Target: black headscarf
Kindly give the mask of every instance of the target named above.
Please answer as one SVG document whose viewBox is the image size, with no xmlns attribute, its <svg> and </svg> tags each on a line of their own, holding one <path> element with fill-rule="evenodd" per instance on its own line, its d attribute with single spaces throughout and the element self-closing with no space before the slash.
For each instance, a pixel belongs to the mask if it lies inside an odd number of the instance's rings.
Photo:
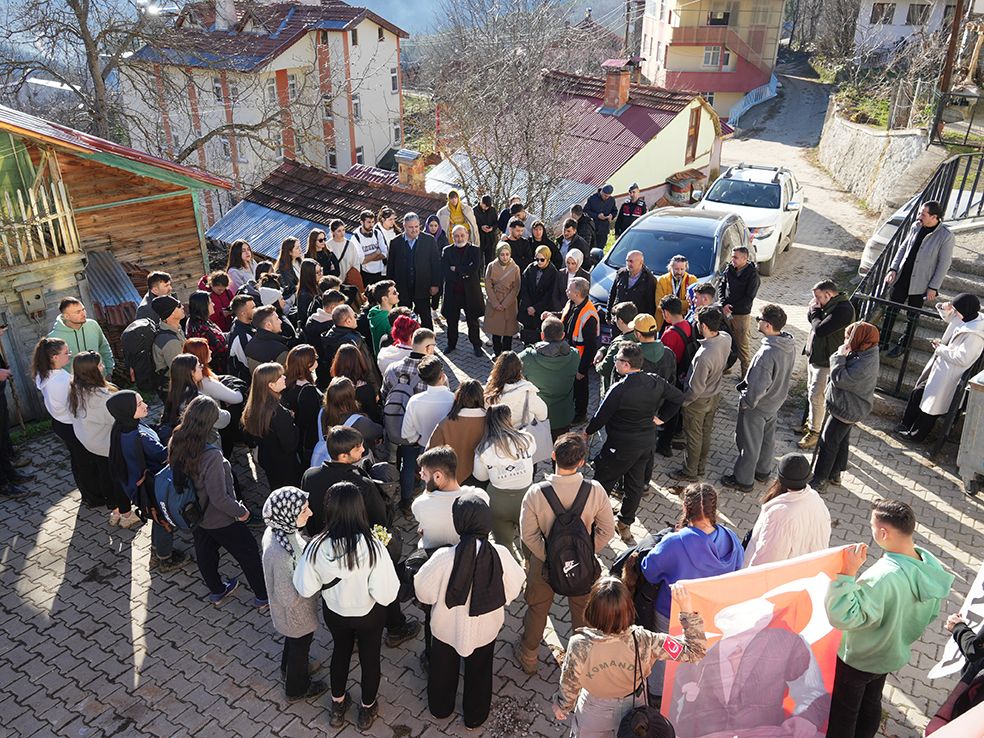
<svg viewBox="0 0 984 738">
<path fill-rule="evenodd" d="M 975 295 L 968 293 L 961 293 L 952 300 L 951 304 L 956 311 L 960 314 L 964 322 L 971 322 L 977 318 L 980 310 L 980 301 Z"/>
<path fill-rule="evenodd" d="M 125 483 L 129 476 L 129 472 L 123 451 L 121 438 L 122 434 L 135 431 L 140 423 L 134 418 L 139 397 L 136 392 L 128 390 L 122 390 L 113 394 L 107 401 L 106 406 L 108 411 L 115 420 L 111 431 L 109 459 L 111 472 L 118 481 Z"/>
<path fill-rule="evenodd" d="M 476 495 L 466 494 L 456 499 L 452 506 L 452 516 L 455 529 L 461 540 L 455 548 L 454 562 L 446 592 L 445 605 L 449 608 L 463 605 L 471 592 L 469 615 L 477 616 L 491 612 L 505 606 L 505 599 L 502 564 L 498 553 L 487 539 L 492 527 L 493 517 L 489 505 Z"/>
</svg>

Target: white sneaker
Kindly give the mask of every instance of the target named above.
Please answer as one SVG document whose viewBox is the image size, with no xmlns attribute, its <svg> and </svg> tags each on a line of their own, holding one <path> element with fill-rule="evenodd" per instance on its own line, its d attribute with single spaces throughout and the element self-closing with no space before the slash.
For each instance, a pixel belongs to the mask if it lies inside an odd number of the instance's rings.
<svg viewBox="0 0 984 738">
<path fill-rule="evenodd" d="M 122 517 L 118 510 L 114 510 L 110 513 L 108 523 L 110 527 L 117 527 L 120 523 Z"/>
<path fill-rule="evenodd" d="M 124 514 L 119 517 L 119 527 L 126 529 L 130 529 L 139 525 L 142 523 L 141 519 L 133 511 L 127 512 L 129 513 Z"/>
</svg>

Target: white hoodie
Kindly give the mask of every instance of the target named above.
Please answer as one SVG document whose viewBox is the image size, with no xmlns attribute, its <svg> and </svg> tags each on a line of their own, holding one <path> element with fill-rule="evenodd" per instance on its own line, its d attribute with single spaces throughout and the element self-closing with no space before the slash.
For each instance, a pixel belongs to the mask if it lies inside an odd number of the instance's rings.
<svg viewBox="0 0 984 738">
<path fill-rule="evenodd" d="M 534 420 L 545 421 L 548 416 L 548 409 L 546 403 L 540 396 L 537 387 L 527 380 L 522 380 L 516 383 L 508 383 L 504 385 L 502 393 L 494 404 L 504 404 L 510 407 L 512 423 L 515 428 L 524 427 Z M 527 415 L 524 419 L 524 410 Z"/>
<path fill-rule="evenodd" d="M 368 614 L 376 604 L 387 606 L 395 600 L 399 592 L 400 583 L 389 554 L 379 541 L 373 539 L 372 543 L 376 548 L 375 565 L 370 565 L 368 545 L 362 537 L 357 545 L 357 561 L 354 570 L 347 567 L 346 557 L 335 551 L 331 539 L 324 539 L 315 555 L 311 555 L 311 543 L 297 562 L 293 578 L 294 585 L 301 597 L 311 597 L 320 591 L 329 610 L 342 617 L 360 617 Z M 329 589 L 321 589 L 336 579 L 341 580 Z"/>
</svg>

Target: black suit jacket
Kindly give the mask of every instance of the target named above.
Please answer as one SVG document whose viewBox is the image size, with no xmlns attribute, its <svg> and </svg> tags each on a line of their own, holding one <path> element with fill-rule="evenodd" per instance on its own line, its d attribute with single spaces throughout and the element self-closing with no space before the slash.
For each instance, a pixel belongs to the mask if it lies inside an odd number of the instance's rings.
<svg viewBox="0 0 984 738">
<path fill-rule="evenodd" d="M 403 305 L 412 305 L 412 298 L 424 299 L 429 296 L 431 287 L 439 288 L 441 284 L 441 254 L 435 241 L 431 235 L 421 232 L 417 239 L 412 254 L 405 234 L 398 235 L 390 244 L 386 275 L 395 282 Z"/>
</svg>

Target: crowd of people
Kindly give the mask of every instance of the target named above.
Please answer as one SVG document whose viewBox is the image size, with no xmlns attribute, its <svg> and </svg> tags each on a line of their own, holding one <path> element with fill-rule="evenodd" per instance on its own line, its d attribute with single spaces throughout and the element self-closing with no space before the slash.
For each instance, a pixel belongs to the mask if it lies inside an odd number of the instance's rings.
<svg viewBox="0 0 984 738">
<path fill-rule="evenodd" d="M 664 660 L 700 661 L 706 650 L 704 623 L 682 582 L 775 562 L 829 547 L 831 522 L 823 496 L 849 466 L 851 429 L 871 411 L 885 333 L 856 317 L 848 297 L 829 279 L 816 284 L 805 315 L 812 326 L 804 347 L 790 334 L 782 306 L 756 303 L 761 281 L 748 249 L 737 246 L 717 285 L 691 276 L 685 255 L 674 255 L 660 276 L 649 270 L 640 251 L 629 252 L 601 311 L 590 298 L 592 250 L 646 211 L 637 187 L 619 208 L 608 186 L 571 211 L 555 241 L 517 198 L 497 216 L 490 197 L 471 209 L 455 191 L 435 216 L 365 211 L 352 235 L 339 220 L 301 240 L 286 238 L 276 261 L 258 260 L 245 240 L 231 244 L 225 269 L 206 274 L 185 303 L 173 294 L 170 274 L 154 271 L 123 343 L 125 366 L 139 391 L 118 388 L 111 346 L 78 297 L 64 297 L 53 330 L 34 349 L 33 371 L 55 433 L 65 445 L 84 506 L 107 509 L 109 526 L 151 525 L 152 567 L 165 574 L 189 563 L 175 522 L 162 513 L 156 489 L 162 475 L 197 497 L 197 519 L 190 522 L 195 558 L 210 603 L 221 607 L 240 584 L 218 573 L 223 550 L 237 562 L 259 612 L 268 613 L 284 642 L 281 671 L 288 700 L 330 695 L 330 725 L 341 728 L 354 699 L 346 692 L 354 649 L 362 672 L 354 724 L 367 731 L 379 712 L 381 647 L 397 648 L 423 633 L 428 708 L 438 718 L 451 716 L 463 667 L 463 723 L 473 729 L 487 720 L 494 690 L 493 654 L 508 605 L 521 596 L 527 605 L 514 657 L 526 674 L 536 673 L 549 611 L 557 595 L 567 597 L 573 633 L 566 650 L 552 712 L 580 736 L 612 736 L 637 704 L 659 704 Z M 870 527 L 885 556 L 858 578 L 867 547 L 853 546 L 826 598 L 832 624 L 844 631 L 827 736 L 875 736 L 885 675 L 907 663 L 910 646 L 936 616 L 953 580 L 930 553 L 914 545 L 915 516 L 905 502 L 879 501 L 873 509 Z M 938 307 L 948 326 L 909 404 L 900 431 L 909 438 L 924 437 L 952 399 L 958 377 L 984 350 L 984 324 L 976 296 L 964 294 Z M 636 541 L 637 513 L 660 456 L 670 458 L 683 451 L 670 476 L 680 482 L 681 516 L 676 526 Z M 775 459 L 776 428 L 800 352 L 807 354 L 809 398 L 800 448 L 815 449 L 815 460 L 794 453 Z M 706 480 L 713 430 L 729 372 L 738 388 L 735 462 L 718 487 Z M 720 488 L 752 492 L 756 482 L 768 484 L 758 519 L 744 542 L 717 518 Z M 475 355 L 486 356 L 482 330 L 492 346 L 491 371 L 485 383 L 469 377 L 452 390 L 444 357 L 456 350 L 462 318 Z M 231 462 L 238 446 L 253 452 L 270 491 L 260 510 L 251 506 Z M 326 684 L 308 674 L 311 642 L 322 621 L 332 635 L 330 678 Z M 605 574 L 600 559 L 616 536 L 633 551 L 619 578 Z M 3 453 L 6 497 L 24 495 L 16 458 Z M 400 515 L 415 522 L 418 542 L 402 541 Z M 676 602 L 683 636 L 669 636 L 671 603 Z M 600 394 L 592 415 L 590 374 L 598 374 Z M 638 592 L 654 592 L 648 612 L 638 608 Z M 411 599 L 423 610 L 423 622 L 404 611 Z M 155 424 L 146 399 L 164 405 Z M 927 270 L 903 257 L 911 276 Z M 434 316 L 445 324 L 440 351 Z M 753 314 L 760 347 L 752 353 Z M 551 469 L 537 482 L 538 463 Z M 251 528 L 265 526 L 260 544 Z"/>
</svg>

